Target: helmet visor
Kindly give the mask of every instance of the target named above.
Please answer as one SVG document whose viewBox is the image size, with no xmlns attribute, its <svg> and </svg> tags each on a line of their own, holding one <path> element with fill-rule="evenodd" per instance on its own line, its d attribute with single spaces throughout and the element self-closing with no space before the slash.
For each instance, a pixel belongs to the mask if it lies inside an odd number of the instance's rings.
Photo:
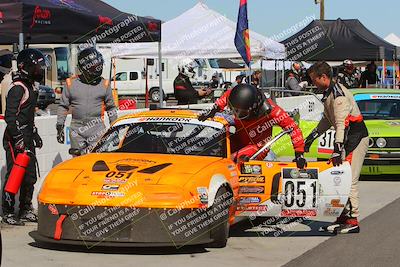
<svg viewBox="0 0 400 267">
<path fill-rule="evenodd" d="M 237 119 L 241 120 L 245 120 L 249 118 L 250 117 L 250 113 L 251 113 L 249 109 L 244 109 L 236 108 L 231 106 L 231 109 Z"/>
<path fill-rule="evenodd" d="M 37 67 L 38 65 L 41 70 L 46 70 L 46 69 L 51 67 L 51 57 L 47 55 L 43 57 L 42 57 L 37 60 Z"/>
</svg>

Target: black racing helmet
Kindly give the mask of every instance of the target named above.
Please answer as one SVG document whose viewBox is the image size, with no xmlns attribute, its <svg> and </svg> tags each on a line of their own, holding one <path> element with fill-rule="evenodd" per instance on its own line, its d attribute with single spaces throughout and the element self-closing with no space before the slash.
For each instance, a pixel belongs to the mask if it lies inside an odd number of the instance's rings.
<svg viewBox="0 0 400 267">
<path fill-rule="evenodd" d="M 103 70 L 104 60 L 102 54 L 93 47 L 89 47 L 81 51 L 78 56 L 78 67 L 84 77 L 87 81 L 93 81 L 98 79 L 101 77 Z"/>
<path fill-rule="evenodd" d="M 232 111 L 237 118 L 241 120 L 245 120 L 254 118 L 258 117 L 262 115 L 268 115 L 271 110 L 271 106 L 269 105 L 265 96 L 261 91 L 252 85 L 246 84 L 237 84 L 232 90 L 229 96 L 228 101 L 229 106 Z"/>
<path fill-rule="evenodd" d="M 42 81 L 44 77 L 44 72 L 46 68 L 51 66 L 51 64 L 43 54 L 40 50 L 28 48 L 23 50 L 18 54 L 17 59 L 18 74 L 20 78 L 38 82 Z"/>
</svg>

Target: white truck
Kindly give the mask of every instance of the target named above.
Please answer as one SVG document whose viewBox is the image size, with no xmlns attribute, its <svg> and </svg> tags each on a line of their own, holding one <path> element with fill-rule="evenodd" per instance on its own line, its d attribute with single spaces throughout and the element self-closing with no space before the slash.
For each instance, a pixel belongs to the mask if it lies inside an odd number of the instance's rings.
<svg viewBox="0 0 400 267">
<path fill-rule="evenodd" d="M 144 96 L 146 91 L 146 78 L 144 69 L 140 69 L 145 65 L 142 62 L 138 64 L 137 60 L 119 60 L 116 65 L 116 72 L 111 81 L 111 86 L 117 89 L 118 95 L 121 98 L 136 96 Z M 242 72 L 235 70 L 234 72 L 218 68 L 218 66 L 210 64 L 210 60 L 196 60 L 198 67 L 195 68 L 195 76 L 191 80 L 194 86 L 208 86 L 213 75 L 217 75 L 221 85 L 224 82 L 233 82 L 236 76 Z M 174 91 L 173 84 L 174 80 L 178 74 L 178 64 L 169 60 L 164 60 L 162 73 L 163 77 L 163 86 L 162 84 L 165 100 L 174 95 Z M 148 87 L 149 99 L 154 102 L 159 102 L 159 85 L 158 72 L 156 69 L 156 63 L 155 66 L 149 66 L 148 73 Z"/>
<path fill-rule="evenodd" d="M 145 95 L 146 83 L 146 79 L 145 75 L 143 71 L 135 70 L 118 71 L 115 76 L 115 86 L 114 83 L 114 78 L 111 82 L 112 87 L 117 89 L 118 95 L 121 98 L 132 96 L 140 96 Z M 149 99 L 154 102 L 159 102 L 160 97 L 159 92 L 159 82 L 158 78 L 156 79 L 148 79 L 148 85 Z M 166 98 L 173 95 L 174 93 L 173 83 L 174 79 L 163 79 L 163 89 L 165 97 Z"/>
</svg>

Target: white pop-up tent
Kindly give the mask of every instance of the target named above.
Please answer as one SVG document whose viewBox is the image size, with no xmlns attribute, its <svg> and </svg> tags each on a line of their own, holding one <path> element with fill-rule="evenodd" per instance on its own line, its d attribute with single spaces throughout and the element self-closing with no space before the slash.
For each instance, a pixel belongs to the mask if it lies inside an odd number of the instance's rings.
<svg viewBox="0 0 400 267">
<path fill-rule="evenodd" d="M 391 33 L 385 37 L 384 40 L 396 46 L 400 46 L 400 37 L 399 37 L 395 34 L 393 33 Z"/>
<path fill-rule="evenodd" d="M 204 3 L 198 3 L 192 8 L 188 10 L 179 16 L 162 24 L 162 41 L 161 46 L 162 54 L 162 58 L 171 58 L 184 60 L 198 58 L 239 58 L 240 56 L 234 44 L 234 39 L 236 32 L 236 23 L 228 19 L 224 16 L 209 8 Z M 284 45 L 272 40 L 250 30 L 250 37 L 251 53 L 254 58 L 283 59 L 286 55 Z M 154 58 L 159 57 L 157 44 L 147 43 L 139 44 L 131 44 L 117 44 L 112 46 L 112 56 L 117 57 Z"/>
</svg>

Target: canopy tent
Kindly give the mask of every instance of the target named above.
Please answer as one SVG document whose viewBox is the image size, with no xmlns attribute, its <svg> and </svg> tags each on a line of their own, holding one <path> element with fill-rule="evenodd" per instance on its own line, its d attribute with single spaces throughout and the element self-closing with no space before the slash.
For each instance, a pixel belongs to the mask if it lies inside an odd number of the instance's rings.
<svg viewBox="0 0 400 267">
<path fill-rule="evenodd" d="M 234 44 L 234 39 L 236 32 L 236 24 L 217 12 L 208 8 L 206 5 L 200 2 L 179 16 L 162 24 L 162 34 L 163 38 L 162 47 L 162 58 L 186 59 L 203 58 L 236 58 L 240 57 Z M 283 45 L 252 31 L 250 31 L 250 37 L 251 51 L 253 58 L 262 57 L 272 59 L 280 59 L 285 58 L 285 49 Z M 157 57 L 157 46 L 154 44 L 119 44 L 112 47 L 112 56 L 119 57 L 153 58 Z"/>
<path fill-rule="evenodd" d="M 10 44 L 20 42 L 19 34 L 23 34 L 25 42 L 33 44 L 44 43 L 48 44 L 61 43 L 83 43 L 88 42 L 105 43 L 118 42 L 122 43 L 127 42 L 157 42 L 161 41 L 161 21 L 154 19 L 145 17 L 141 17 L 122 12 L 101 1 L 95 0 L 66 1 L 56 0 L 0 0 L 0 44 Z"/>
<path fill-rule="evenodd" d="M 78 1 L 72 0 L 0 0 L 0 44 L 8 44 L 19 43 L 19 49 L 24 48 L 24 43 L 35 44 L 71 44 L 75 43 L 79 44 L 86 43 L 91 46 L 97 43 L 127 43 L 158 42 L 158 49 L 161 50 L 161 21 L 153 18 L 138 16 L 122 12 L 103 2 L 98 0 L 82 0 Z M 159 75 L 160 83 L 160 91 L 162 87 L 162 75 Z M 161 70 L 161 58 L 159 57 L 159 67 Z"/>
<path fill-rule="evenodd" d="M 387 42 L 366 28 L 360 21 L 355 19 L 345 20 L 340 19 L 334 20 L 315 20 L 300 31 L 282 42 L 286 47 L 289 60 L 304 61 L 315 61 L 319 60 L 332 61 L 339 61 L 347 59 L 351 59 L 357 61 L 382 60 L 392 60 L 395 55 L 395 46 Z"/>
<path fill-rule="evenodd" d="M 385 37 L 384 40 L 396 46 L 399 46 L 400 48 L 400 37 L 399 37 L 395 34 L 393 33 L 391 33 Z"/>
</svg>

